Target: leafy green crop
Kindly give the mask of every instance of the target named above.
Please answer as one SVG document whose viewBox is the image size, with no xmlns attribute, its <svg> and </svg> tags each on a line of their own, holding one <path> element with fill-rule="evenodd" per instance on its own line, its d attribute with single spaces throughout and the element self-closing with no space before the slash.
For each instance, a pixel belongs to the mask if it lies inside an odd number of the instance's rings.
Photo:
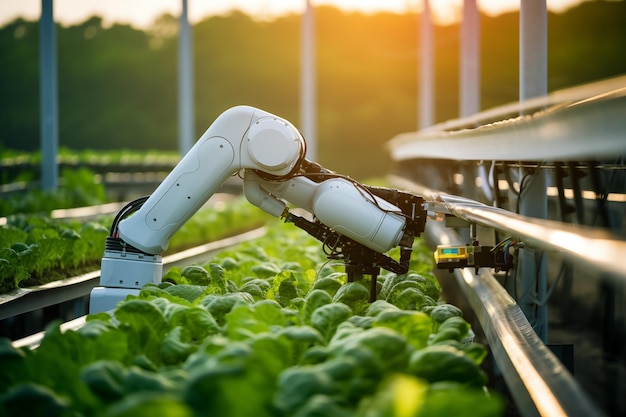
<svg viewBox="0 0 626 417">
<path fill-rule="evenodd" d="M 49 213 L 53 210 L 58 209 L 87 206 L 106 203 L 106 192 L 103 184 L 95 180 L 95 173 L 85 167 L 72 169 L 62 168 L 60 178 L 61 185 L 56 190 L 46 191 L 35 189 L 18 196 L 4 196 L 0 201 L 0 216 L 29 213 L 33 214 L 42 213 Z"/>
<path fill-rule="evenodd" d="M 170 275 L 183 283 L 150 284 L 118 305 L 112 314 L 101 313 L 88 316 L 86 325 L 76 331 L 60 332 L 58 323 L 49 326 L 40 346 L 36 350 L 14 349 L 8 340 L 0 340 L 0 417 L 28 410 L 32 415 L 149 416 L 156 414 L 170 416 L 349 416 L 449 416 L 472 410 L 472 416 L 502 416 L 503 402 L 499 395 L 485 390 L 486 376 L 479 366 L 486 354 L 484 346 L 471 342 L 471 328 L 456 309 L 439 299 L 438 286 L 427 276 L 383 274 L 380 283 L 390 289 L 370 305 L 367 281 L 347 283 L 338 266 L 327 264 L 319 243 L 300 230 L 275 223 L 265 237 L 224 252 L 205 265 L 191 265 Z M 421 308 L 418 302 L 402 302 L 414 308 L 399 308 L 393 288 L 406 281 L 424 284 L 419 300 L 429 296 L 433 304 Z M 416 242 L 416 250 L 420 252 L 422 243 Z"/>
<path fill-rule="evenodd" d="M 42 216 L 17 215 L 10 217 L 7 224 L 0 229 L 0 292 L 5 292 L 18 287 L 24 282 L 28 284 L 44 283 L 61 278 L 66 278 L 68 274 L 79 272 L 85 267 L 97 268 L 96 263 L 102 256 L 104 249 L 104 241 L 109 231 L 101 220 L 82 223 L 75 221 L 60 221 Z"/>
<path fill-rule="evenodd" d="M 98 269 L 104 252 L 104 245 L 112 220 L 112 216 L 103 216 L 85 223 L 73 220 L 61 220 L 39 215 L 18 214 L 7 218 L 7 224 L 0 228 L 0 293 L 8 292 L 17 288 L 42 284 Z M 223 238 L 264 224 L 271 217 L 250 204 L 241 197 L 226 203 L 200 210 L 173 236 L 167 253 Z M 188 282 L 183 278 L 179 277 L 171 281 L 178 283 Z"/>
</svg>

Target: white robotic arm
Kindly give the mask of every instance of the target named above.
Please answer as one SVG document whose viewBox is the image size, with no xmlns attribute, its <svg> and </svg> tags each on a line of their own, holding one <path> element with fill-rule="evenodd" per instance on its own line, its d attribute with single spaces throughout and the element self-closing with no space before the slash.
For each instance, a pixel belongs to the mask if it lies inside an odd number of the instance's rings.
<svg viewBox="0 0 626 417">
<path fill-rule="evenodd" d="M 300 159 L 304 157 L 305 143 L 297 129 L 289 122 L 261 110 L 245 106 L 239 106 L 230 109 L 220 115 L 142 206 L 136 214 L 120 222 L 119 227 L 119 237 L 129 244 L 140 250 L 149 254 L 159 254 L 166 250 L 170 238 L 223 184 L 228 177 L 243 169 L 257 169 L 276 176 L 286 175 L 297 166 Z"/>
<path fill-rule="evenodd" d="M 423 231 L 426 214 L 421 198 L 395 190 L 367 187 L 347 177 L 335 174 L 305 159 L 306 144 L 298 130 L 286 120 L 261 110 L 246 106 L 237 106 L 220 115 L 150 197 L 132 203 L 120 212 L 114 221 L 102 261 L 100 285 L 92 290 L 90 312 L 110 310 L 129 293 L 136 293 L 148 282 L 160 283 L 162 273 L 161 253 L 167 249 L 169 239 L 221 186 L 228 177 L 244 170 L 244 194 L 252 204 L 277 217 L 282 217 L 305 230 L 331 248 L 327 255 L 344 260 L 349 275 L 367 273 L 375 277 L 380 267 L 402 273 L 407 267 L 414 237 Z M 286 202 L 309 212 L 314 220 L 308 220 L 291 213 Z M 401 260 L 397 262 L 382 254 L 397 246 L 402 248 Z"/>
</svg>

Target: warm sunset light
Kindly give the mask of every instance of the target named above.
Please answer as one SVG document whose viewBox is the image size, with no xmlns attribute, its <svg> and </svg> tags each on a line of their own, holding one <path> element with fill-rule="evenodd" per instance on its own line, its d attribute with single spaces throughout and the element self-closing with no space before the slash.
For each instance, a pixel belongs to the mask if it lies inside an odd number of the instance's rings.
<svg viewBox="0 0 626 417">
<path fill-rule="evenodd" d="M 619 259 L 626 254 L 626 59 L 626 0 L 0 0 L 0 255 L 0 416 L 189 417 L 402 417 L 435 416 L 508 417 L 520 415 L 626 417 L 626 264 Z"/>
<path fill-rule="evenodd" d="M 155 18 L 165 13 L 179 15 L 181 0 L 134 0 L 130 2 L 123 0 L 55 0 L 54 5 L 55 18 L 62 23 L 78 23 L 93 15 L 101 15 L 106 23 L 117 22 L 129 23 L 139 27 L 149 26 Z M 190 20 L 196 22 L 209 15 L 225 13 L 233 9 L 238 9 L 260 18 L 269 18 L 288 13 L 300 13 L 303 9 L 306 1 L 284 0 L 188 0 Z M 331 5 L 347 10 L 369 13 L 384 11 L 398 13 L 420 11 L 424 0 L 314 0 L 312 5 Z M 6 23 L 20 16 L 29 19 L 37 19 L 40 14 L 41 0 L 0 0 L 0 24 Z M 463 0 L 430 0 L 432 14 L 438 22 L 449 23 L 457 19 L 462 8 Z M 478 5 L 483 12 L 493 15 L 517 9 L 519 6 L 520 0 L 478 0 Z M 585 0 L 547 0 L 548 9 L 557 12 L 562 11 Z"/>
</svg>

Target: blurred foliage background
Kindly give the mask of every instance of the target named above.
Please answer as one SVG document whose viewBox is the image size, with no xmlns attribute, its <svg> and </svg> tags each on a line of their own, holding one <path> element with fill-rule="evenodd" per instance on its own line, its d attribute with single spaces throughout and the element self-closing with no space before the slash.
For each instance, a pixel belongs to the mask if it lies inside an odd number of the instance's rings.
<svg viewBox="0 0 626 417">
<path fill-rule="evenodd" d="M 330 169 L 359 178 L 385 174 L 391 167 L 383 144 L 398 133 L 416 130 L 419 20 L 415 14 L 366 14 L 345 12 L 327 5 L 315 9 L 316 29 L 318 116 L 318 161 Z M 177 150 L 177 18 L 165 15 L 156 20 L 148 31 L 125 25 L 104 26 L 100 17 L 93 17 L 76 26 L 57 26 L 60 146 L 75 149 L 100 149 Z M 298 125 L 300 15 L 289 15 L 263 22 L 237 11 L 227 15 L 209 17 L 194 25 L 195 129 L 198 138 L 221 112 L 234 105 L 247 104 L 278 114 Z M 625 73 L 626 1 L 589 1 L 559 14 L 549 13 L 548 80 L 549 91 Z M 38 23 L 18 19 L 0 29 L 0 149 L 36 150 L 39 146 L 39 98 Z M 518 77 L 519 14 L 509 13 L 493 17 L 481 15 L 481 107 L 485 109 L 518 100 Z M 459 25 L 435 26 L 436 82 L 436 122 L 458 117 Z"/>
</svg>

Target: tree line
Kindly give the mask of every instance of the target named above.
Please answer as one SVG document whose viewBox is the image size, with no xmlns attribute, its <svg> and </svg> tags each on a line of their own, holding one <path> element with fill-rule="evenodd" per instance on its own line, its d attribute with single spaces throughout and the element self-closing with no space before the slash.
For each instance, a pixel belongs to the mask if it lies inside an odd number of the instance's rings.
<svg viewBox="0 0 626 417">
<path fill-rule="evenodd" d="M 147 31 L 120 24 L 105 26 L 97 15 L 77 25 L 57 26 L 59 118 L 59 145 L 73 149 L 102 149 L 177 150 L 177 19 L 164 14 Z M 417 85 L 419 17 L 414 14 L 366 14 L 344 11 L 328 6 L 315 8 L 316 35 L 318 118 L 318 160 L 328 168 L 357 177 L 387 173 L 389 166 L 383 144 L 396 134 L 417 129 Z M 221 112 L 234 105 L 247 104 L 270 111 L 299 124 L 299 58 L 300 16 L 290 15 L 263 22 L 238 11 L 225 15 L 208 17 L 193 26 L 195 131 L 198 138 Z M 625 73 L 626 2 L 588 1 L 559 14 L 548 14 L 548 85 L 549 91 Z M 39 146 L 39 93 L 38 22 L 18 19 L 0 28 L 0 149 L 38 150 Z M 481 108 L 486 109 L 518 99 L 518 73 L 519 13 L 508 13 L 493 17 L 481 15 Z M 434 27 L 436 122 L 458 118 L 459 24 Z"/>
</svg>

